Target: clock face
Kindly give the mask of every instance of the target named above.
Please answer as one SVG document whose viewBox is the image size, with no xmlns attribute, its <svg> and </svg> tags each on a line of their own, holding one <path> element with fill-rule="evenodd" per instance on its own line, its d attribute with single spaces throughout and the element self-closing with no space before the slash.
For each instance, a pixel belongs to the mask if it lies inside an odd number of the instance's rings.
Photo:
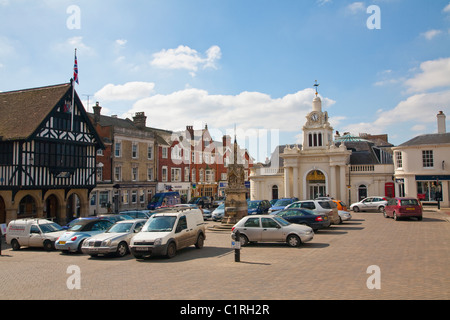
<svg viewBox="0 0 450 320">
<path fill-rule="evenodd" d="M 313 115 L 312 113 L 311 120 L 315 122 L 319 120 L 319 115 L 316 113 L 314 113 Z"/>
</svg>

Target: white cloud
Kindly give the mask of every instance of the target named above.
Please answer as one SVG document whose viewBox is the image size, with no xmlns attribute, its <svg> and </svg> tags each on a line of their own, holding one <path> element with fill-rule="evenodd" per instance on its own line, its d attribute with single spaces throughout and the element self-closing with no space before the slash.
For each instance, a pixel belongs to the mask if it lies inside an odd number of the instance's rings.
<svg viewBox="0 0 450 320">
<path fill-rule="evenodd" d="M 424 37 L 428 40 L 431 40 L 442 33 L 442 31 L 441 30 L 437 30 L 433 29 L 434 30 L 430 30 L 421 34 Z"/>
<path fill-rule="evenodd" d="M 115 44 L 121 47 L 125 46 L 127 42 L 127 40 L 123 39 L 117 39 L 115 42 Z"/>
<path fill-rule="evenodd" d="M 55 47 L 57 51 L 61 52 L 65 52 L 65 53 L 73 51 L 77 48 L 78 55 L 90 56 L 95 55 L 95 50 L 87 45 L 83 42 L 83 37 L 81 36 L 75 36 L 77 37 L 72 37 L 66 40 L 65 42 L 57 44 L 56 45 Z"/>
<path fill-rule="evenodd" d="M 210 47 L 206 52 L 206 57 L 204 57 L 195 50 L 187 46 L 180 45 L 175 49 L 164 49 L 161 51 L 154 54 L 153 59 L 150 63 L 153 66 L 166 69 L 184 69 L 190 71 L 193 76 L 200 68 L 206 69 L 207 68 L 217 68 L 216 63 L 221 57 L 221 49 L 217 46 Z"/>
<path fill-rule="evenodd" d="M 149 117 L 149 126 L 178 130 L 192 124 L 200 122 L 207 123 L 210 127 L 221 128 L 232 128 L 236 123 L 239 128 L 244 130 L 255 129 L 277 129 L 294 132 L 299 131 L 304 123 L 306 114 L 310 112 L 314 95 L 314 89 L 307 89 L 275 99 L 266 94 L 258 92 L 243 92 L 237 95 L 212 95 L 203 89 L 187 88 L 167 95 L 157 94 L 137 101 L 128 113 L 145 112 Z M 323 98 L 323 105 L 324 109 L 334 104 L 333 100 Z"/>
<path fill-rule="evenodd" d="M 419 92 L 435 88 L 447 87 L 450 86 L 450 58 L 441 58 L 443 59 L 433 60 L 423 62 L 420 66 L 422 73 L 418 74 L 413 78 L 406 81 L 405 83 L 408 88 L 409 86 L 409 92 Z"/>
<path fill-rule="evenodd" d="M 141 99 L 150 95 L 154 91 L 155 84 L 150 82 L 129 82 L 123 85 L 117 85 L 109 84 L 105 85 L 102 89 L 95 93 L 95 99 L 102 101 L 111 101 L 124 100 L 129 101 Z"/>
<path fill-rule="evenodd" d="M 364 3 L 362 2 L 355 2 L 348 5 L 347 8 L 350 12 L 350 13 L 355 14 L 360 12 L 364 12 L 366 9 L 366 7 Z"/>
<path fill-rule="evenodd" d="M 443 12 L 450 13 L 450 2 L 443 10 Z"/>
</svg>

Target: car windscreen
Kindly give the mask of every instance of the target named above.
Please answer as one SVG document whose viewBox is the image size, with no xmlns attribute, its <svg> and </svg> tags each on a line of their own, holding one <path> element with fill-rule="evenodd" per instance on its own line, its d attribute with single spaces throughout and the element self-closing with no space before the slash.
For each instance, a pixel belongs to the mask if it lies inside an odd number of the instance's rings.
<svg viewBox="0 0 450 320">
<path fill-rule="evenodd" d="M 129 233 L 133 225 L 133 223 L 117 223 L 113 225 L 105 232 L 108 233 Z"/>
<path fill-rule="evenodd" d="M 253 209 L 258 208 L 259 202 L 257 201 L 249 201 L 248 203 L 248 207 L 249 209 Z"/>
<path fill-rule="evenodd" d="M 146 232 L 163 232 L 172 231 L 175 222 L 177 217 L 175 216 L 152 216 L 147 222 L 141 231 Z"/>
<path fill-rule="evenodd" d="M 162 202 L 162 201 L 164 197 L 164 195 L 162 194 L 155 194 L 157 195 L 153 196 L 150 202 L 151 203 L 157 203 Z"/>
<path fill-rule="evenodd" d="M 286 226 L 290 224 L 289 222 L 282 218 L 278 216 L 274 216 L 273 219 L 278 222 L 281 226 Z"/>
<path fill-rule="evenodd" d="M 63 230 L 62 227 L 55 223 L 50 223 L 46 224 L 40 224 L 39 226 L 42 232 L 44 233 L 48 233 L 55 232 Z"/>
<path fill-rule="evenodd" d="M 293 202 L 290 200 L 278 200 L 274 205 L 275 207 L 282 206 L 286 206 L 290 204 L 291 203 Z"/>
</svg>

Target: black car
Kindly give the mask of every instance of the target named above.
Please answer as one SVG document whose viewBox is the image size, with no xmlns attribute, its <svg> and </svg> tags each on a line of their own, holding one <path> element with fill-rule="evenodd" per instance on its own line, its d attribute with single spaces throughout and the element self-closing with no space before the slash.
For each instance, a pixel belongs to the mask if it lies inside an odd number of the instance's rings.
<svg viewBox="0 0 450 320">
<path fill-rule="evenodd" d="M 276 215 L 281 217 L 289 222 L 293 223 L 306 225 L 312 228 L 315 232 L 320 229 L 326 228 L 330 226 L 331 222 L 326 214 L 320 214 L 313 211 L 307 209 L 295 208 L 291 208 L 283 210 L 277 212 Z"/>
</svg>

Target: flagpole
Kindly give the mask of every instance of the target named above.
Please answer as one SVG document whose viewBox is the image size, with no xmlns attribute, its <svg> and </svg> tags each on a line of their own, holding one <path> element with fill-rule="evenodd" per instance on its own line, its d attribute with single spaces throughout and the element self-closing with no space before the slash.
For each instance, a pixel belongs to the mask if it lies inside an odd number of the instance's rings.
<svg viewBox="0 0 450 320">
<path fill-rule="evenodd" d="M 72 95 L 71 112 L 71 131 L 73 131 L 73 127 L 74 113 L 74 108 L 75 110 L 74 103 L 75 85 L 75 68 L 77 65 L 77 60 L 76 53 L 77 49 L 75 47 L 75 57 L 74 72 L 74 76 L 72 79 Z"/>
</svg>

